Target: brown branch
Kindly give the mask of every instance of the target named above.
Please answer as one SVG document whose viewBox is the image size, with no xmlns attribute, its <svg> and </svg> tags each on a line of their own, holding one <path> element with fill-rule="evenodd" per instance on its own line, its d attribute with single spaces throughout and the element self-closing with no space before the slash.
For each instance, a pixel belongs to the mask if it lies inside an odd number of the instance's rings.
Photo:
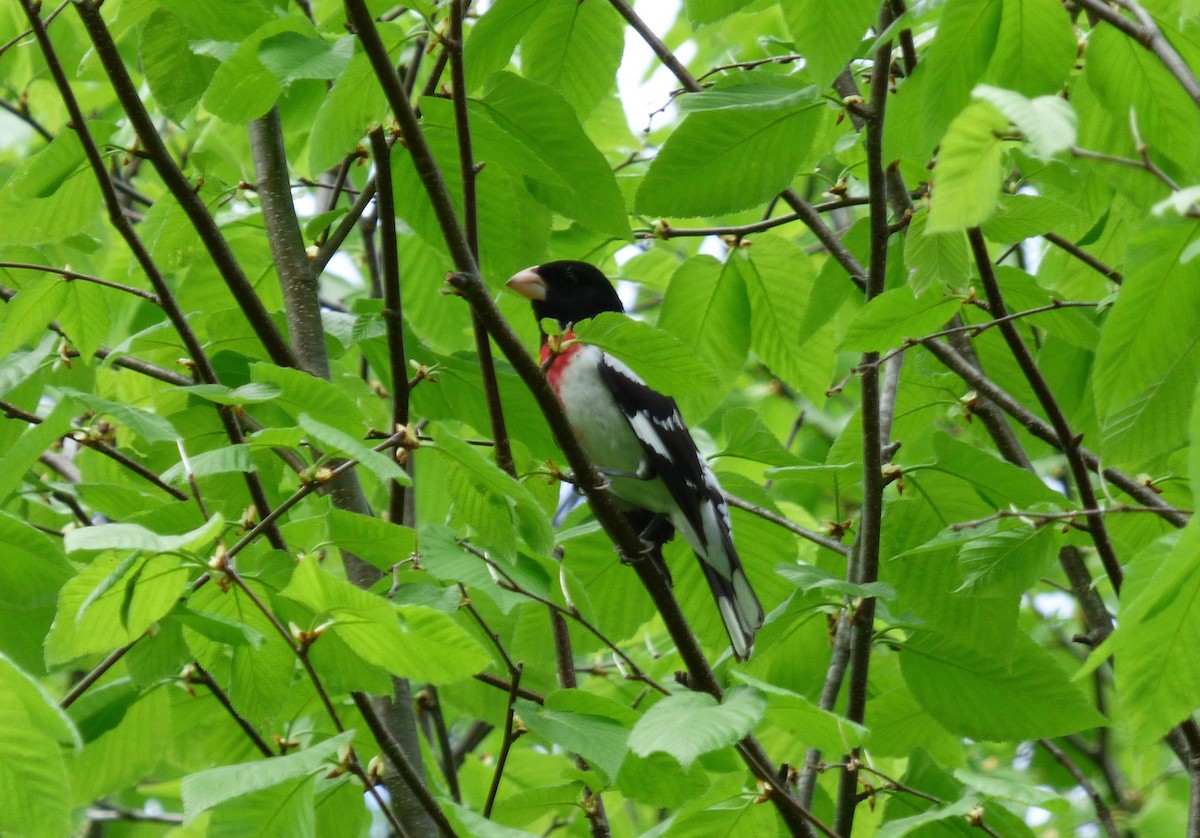
<svg viewBox="0 0 1200 838">
<path fill-rule="evenodd" d="M 1122 274 L 1110 267 L 1075 244 L 1053 232 L 1045 232 L 1042 237 L 1047 241 L 1065 251 L 1077 259 L 1100 273 L 1106 278 L 1118 285 L 1122 285 L 1123 279 Z"/>
<path fill-rule="evenodd" d="M 924 347 L 975 390 L 983 394 L 1035 437 L 1057 448 L 1061 443 L 1052 426 L 1027 408 L 1000 387 L 950 346 L 935 340 L 923 343 Z M 1116 486 L 1146 506 L 1155 508 L 1158 515 L 1180 529 L 1187 524 L 1188 519 L 1163 500 L 1154 490 L 1134 477 L 1114 467 L 1103 467 L 1099 456 L 1080 446 L 1079 453 L 1088 469 L 1100 475 L 1109 483 Z"/>
<path fill-rule="evenodd" d="M 211 675 L 197 662 L 193 660 L 185 674 L 185 681 L 189 675 L 205 685 L 217 701 L 263 755 L 268 758 L 276 756 L 275 752 L 261 735 L 234 707 L 229 697 Z"/>
<path fill-rule="evenodd" d="M 0 261 L 0 268 L 31 270 L 57 274 L 67 281 L 84 281 L 121 291 L 146 300 L 158 306 L 160 302 L 158 296 L 145 290 L 110 280 L 66 269 L 23 262 Z"/>
<path fill-rule="evenodd" d="M 883 438 L 880 385 L 876 351 L 863 355 L 863 365 L 871 365 L 861 375 L 861 409 L 863 468 L 863 498 L 857 537 L 848 567 L 848 581 L 862 585 L 878 581 L 883 494 L 886 483 L 883 476 Z M 869 107 L 865 122 L 865 145 L 868 173 L 870 237 L 870 252 L 865 294 L 867 302 L 883 293 L 885 287 L 889 238 L 887 184 L 882 148 L 892 46 L 890 39 L 880 45 L 874 54 Z M 875 597 L 865 597 L 850 621 L 851 629 L 846 715 L 850 721 L 861 724 L 865 717 L 876 605 Z M 834 823 L 835 832 L 847 836 L 852 833 L 857 803 L 858 770 L 848 767 L 840 776 Z M 885 31 L 891 22 L 891 7 L 885 2 L 880 13 L 878 31 Z M 860 762 L 860 748 L 852 748 L 846 763 L 854 766 Z"/>
<path fill-rule="evenodd" d="M 463 48 L 464 44 L 462 22 L 466 0 L 452 0 L 450 11 L 450 36 L 444 48 L 449 57 L 453 90 L 452 96 L 462 189 L 463 225 L 475 265 L 479 265 L 478 214 L 476 182 L 478 171 L 474 160 L 467 103 Z M 495 447 L 493 452 L 498 466 L 512 477 L 517 475 L 501 401 L 492 350 L 486 329 L 476 311 L 472 310 L 472 324 L 477 360 L 480 367 L 482 388 Z"/>
<path fill-rule="evenodd" d="M 1050 421 L 1059 443 L 1058 447 L 1066 457 L 1081 502 L 1085 509 L 1093 511 L 1088 515 L 1088 527 L 1097 550 L 1114 590 L 1119 592 L 1123 576 L 1123 571 L 1101 514 L 1095 511 L 1099 506 L 1084 459 L 1079 452 L 1080 441 L 1073 432 L 1053 393 L 1024 342 L 1011 321 L 999 325 L 1004 339 Z M 1008 314 L 982 232 L 976 227 L 968 230 L 968 238 L 992 314 L 997 320 Z"/>
<path fill-rule="evenodd" d="M 739 497 L 726 493 L 725 498 L 730 505 L 742 509 L 779 526 L 819 546 L 844 556 L 849 554 L 851 548 L 833 539 L 807 529 L 798 525 L 786 518 L 775 513 L 770 510 Z"/>
<path fill-rule="evenodd" d="M 141 148 L 189 219 L 238 305 L 274 362 L 283 366 L 296 366 L 293 354 L 242 270 L 214 219 L 192 185 L 177 165 L 163 142 L 124 65 L 123 59 L 100 13 L 99 0 L 81 0 L 75 6 L 118 99 L 138 137 Z M 83 128 L 82 115 L 72 115 L 72 124 L 78 131 Z M 22 0 L 29 13 L 35 15 L 28 0 Z"/>
<path fill-rule="evenodd" d="M 392 431 L 408 425 L 410 389 L 407 379 L 407 364 L 404 343 L 402 305 L 397 245 L 396 226 L 390 154 L 391 150 L 382 129 L 376 127 L 369 134 L 377 181 L 382 187 L 377 194 L 377 228 L 380 232 L 381 266 L 380 282 L 384 304 L 382 315 L 384 319 L 389 360 L 390 387 L 392 399 Z M 392 481 L 389 487 L 389 519 L 397 523 L 404 522 L 406 488 L 397 481 Z"/>
<path fill-rule="evenodd" d="M 523 664 L 518 664 L 511 683 L 506 706 L 505 722 L 500 753 L 497 758 L 491 781 L 482 813 L 484 817 L 490 819 L 502 777 L 512 745 L 523 732 L 514 732 L 515 720 L 515 703 Z"/>
<path fill-rule="evenodd" d="M 1099 823 L 1108 838 L 1120 838 L 1120 833 L 1113 819 L 1112 812 L 1096 788 L 1075 762 L 1061 749 L 1048 739 L 1038 739 L 1038 744 L 1045 750 L 1061 765 L 1067 770 L 1086 793 L 1091 801 Z"/>
<path fill-rule="evenodd" d="M 1200 82 L 1186 62 L 1163 34 L 1150 14 L 1134 0 L 1116 0 L 1117 4 L 1134 15 L 1136 22 L 1127 18 L 1103 0 L 1074 0 L 1079 6 L 1123 32 L 1158 57 L 1167 70 L 1172 74 L 1195 104 L 1200 108 Z"/>
</svg>

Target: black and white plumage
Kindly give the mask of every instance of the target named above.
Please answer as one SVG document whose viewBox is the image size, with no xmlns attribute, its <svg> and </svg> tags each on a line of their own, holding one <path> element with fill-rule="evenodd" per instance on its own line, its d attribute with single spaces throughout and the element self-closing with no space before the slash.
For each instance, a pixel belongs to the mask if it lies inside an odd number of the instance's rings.
<svg viewBox="0 0 1200 838">
<path fill-rule="evenodd" d="M 673 399 L 652 389 L 627 366 L 596 347 L 573 342 L 557 353 L 551 351 L 543 334 L 542 357 L 548 379 L 563 404 L 567 418 L 594 464 L 609 478 L 613 495 L 628 505 L 668 519 L 699 558 L 737 658 L 744 661 L 752 651 L 754 636 L 763 623 L 763 610 L 743 570 L 733 542 L 728 507 L 719 483 L 695 444 Z M 613 286 L 600 270 L 584 262 L 559 260 L 520 271 L 507 282 L 509 287 L 531 300 L 535 317 L 556 319 L 566 334 L 573 324 L 606 311 L 623 312 L 624 308 Z"/>
</svg>

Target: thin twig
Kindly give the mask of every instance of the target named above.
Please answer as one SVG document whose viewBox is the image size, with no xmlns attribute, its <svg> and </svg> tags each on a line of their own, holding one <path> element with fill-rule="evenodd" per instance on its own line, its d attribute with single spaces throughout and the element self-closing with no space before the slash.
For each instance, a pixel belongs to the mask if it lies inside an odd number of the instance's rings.
<svg viewBox="0 0 1200 838">
<path fill-rule="evenodd" d="M 100 13 L 98 0 L 80 0 L 75 6 L 116 95 L 138 137 L 141 148 L 187 216 L 245 317 L 275 363 L 285 366 L 296 366 L 292 352 L 247 278 L 213 217 L 164 144 L 125 66 L 124 61 Z M 72 123 L 78 132 L 84 125 L 81 112 L 78 118 L 73 114 Z M 30 0 L 22 0 L 29 13 L 35 15 L 30 6 Z"/>
<path fill-rule="evenodd" d="M 833 539 L 807 529 L 796 524 L 786 518 L 775 513 L 770 510 L 734 495 L 726 494 L 725 499 L 732 506 L 742 509 L 779 526 L 819 546 L 845 556 L 851 551 L 849 547 Z"/>
<path fill-rule="evenodd" d="M 1036 527 L 1057 521 L 1073 522 L 1076 518 L 1099 516 L 1113 514 L 1142 513 L 1161 514 L 1163 510 L 1157 507 L 1152 507 L 1120 504 L 1115 506 L 1049 512 L 1011 509 L 999 510 L 991 515 L 951 524 L 950 529 L 954 531 L 962 531 L 979 527 L 1003 519 L 1019 519 Z M 1192 510 L 1172 508 L 1173 513 L 1184 516 L 1192 516 Z"/>
<path fill-rule="evenodd" d="M 1047 241 L 1065 251 L 1077 259 L 1100 273 L 1106 278 L 1118 285 L 1123 284 L 1123 275 L 1117 271 L 1085 251 L 1075 244 L 1053 232 L 1045 232 L 1042 237 Z"/>
<path fill-rule="evenodd" d="M 999 325 L 1005 341 L 1051 422 L 1061 450 L 1066 458 L 1082 505 L 1093 513 L 1088 515 L 1089 530 L 1104 568 L 1115 591 L 1119 592 L 1123 576 L 1123 571 L 1101 514 L 1095 511 L 1099 506 L 1084 460 L 1079 451 L 1080 441 L 1072 431 L 1056 398 L 1014 325 L 1010 321 Z M 997 319 L 1003 318 L 1008 312 L 988 254 L 987 245 L 981 231 L 976 227 L 968 230 L 968 238 L 992 314 Z"/>
<path fill-rule="evenodd" d="M 375 128 L 369 134 L 377 181 L 382 186 L 377 195 L 377 228 L 380 234 L 380 282 L 384 304 L 382 315 L 385 323 L 392 404 L 391 418 L 393 431 L 406 427 L 409 421 L 409 387 L 407 379 L 407 364 L 404 343 L 402 305 L 397 244 L 395 211 L 392 191 L 391 150 L 382 129 Z M 404 518 L 406 488 L 398 481 L 390 481 L 388 502 L 389 520 L 400 524 Z"/>
<path fill-rule="evenodd" d="M 77 436 L 71 431 L 63 436 L 68 436 L 77 442 L 100 453 L 159 488 L 178 500 L 191 500 L 189 495 L 162 480 L 155 472 L 101 440 L 93 439 L 82 433 Z M 35 414 L 30 413 L 7 401 L 0 399 L 0 413 L 7 417 L 21 420 L 31 424 L 39 424 L 44 420 Z"/>
<path fill-rule="evenodd" d="M 877 366 L 872 366 L 861 375 L 861 410 L 863 465 L 863 498 L 853 558 L 848 568 L 848 581 L 862 585 L 878 581 L 884 489 L 882 450 L 885 439 L 883 435 L 879 373 Z M 864 126 L 869 192 L 870 254 L 864 298 L 869 302 L 885 289 L 889 238 L 887 186 L 883 154 L 883 136 L 892 48 L 891 40 L 880 45 L 874 54 L 869 107 Z M 860 724 L 864 722 L 868 689 L 868 678 L 874 633 L 875 597 L 865 597 L 852 618 L 845 718 Z M 834 831 L 847 836 L 852 833 L 857 805 L 858 771 L 848 767 L 840 775 L 834 822 Z M 886 2 L 880 11 L 878 31 L 885 31 L 891 22 L 891 8 Z M 860 763 L 860 748 L 851 748 L 847 762 L 852 765 Z M 868 352 L 863 355 L 863 365 L 877 364 L 878 352 Z"/>
<path fill-rule="evenodd" d="M 258 732 L 234 707 L 229 697 L 211 675 L 198 662 L 193 661 L 190 667 L 190 672 L 194 678 L 204 684 L 227 713 L 243 731 L 255 746 L 264 756 L 269 758 L 278 755 Z"/>
<path fill-rule="evenodd" d="M 1048 739 L 1038 739 L 1038 744 L 1045 750 L 1070 773 L 1087 794 L 1092 803 L 1098 821 L 1108 838 L 1120 838 L 1120 833 L 1113 819 L 1112 812 L 1098 791 L 1081 769 L 1065 752 Z"/>
<path fill-rule="evenodd" d="M 511 746 L 522 733 L 514 733 L 515 715 L 515 704 L 520 677 L 523 665 L 518 663 L 510 689 L 506 708 L 505 723 L 500 753 L 497 758 L 486 800 L 482 812 L 484 817 L 490 819 Z"/>
<path fill-rule="evenodd" d="M 146 300 L 156 305 L 160 305 L 157 295 L 145 290 L 103 278 L 81 273 L 71 270 L 23 262 L 0 261 L 0 268 L 31 270 L 56 274 L 68 281 L 80 280 L 121 291 Z"/>
<path fill-rule="evenodd" d="M 923 343 L 924 347 L 961 378 L 968 386 L 983 394 L 1035 437 L 1055 447 L 1061 444 L 1052 426 L 1014 398 L 947 344 L 935 340 Z M 1144 505 L 1155 508 L 1158 515 L 1180 529 L 1187 525 L 1189 518 L 1181 514 L 1165 501 L 1149 486 L 1119 469 L 1102 466 L 1100 456 L 1080 446 L 1079 452 L 1087 468 L 1101 475 L 1108 483 L 1121 489 Z"/>
<path fill-rule="evenodd" d="M 60 701 L 58 706 L 62 709 L 67 709 L 88 689 L 126 654 L 136 643 L 146 635 L 140 635 L 135 639 L 111 652 L 95 667 L 76 683 L 72 689 Z"/>
<path fill-rule="evenodd" d="M 1162 33 L 1149 13 L 1133 0 L 1116 0 L 1117 4 L 1129 11 L 1137 18 L 1137 22 L 1127 18 L 1103 0 L 1076 0 L 1077 4 L 1132 38 L 1148 50 L 1156 55 L 1196 105 L 1200 108 L 1200 82 L 1185 61 Z"/>
</svg>

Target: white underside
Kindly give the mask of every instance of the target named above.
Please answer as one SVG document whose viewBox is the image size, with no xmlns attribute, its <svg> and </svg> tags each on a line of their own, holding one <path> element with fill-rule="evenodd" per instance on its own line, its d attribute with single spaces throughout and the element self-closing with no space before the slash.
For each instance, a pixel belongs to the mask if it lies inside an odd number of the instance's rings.
<svg viewBox="0 0 1200 838">
<path fill-rule="evenodd" d="M 658 479 L 646 480 L 618 475 L 637 473 L 643 462 L 642 444 L 631 428 L 628 420 L 609 394 L 598 367 L 602 351 L 595 346 L 584 346 L 575 355 L 562 374 L 559 383 L 559 392 L 567 417 L 594 465 L 606 471 L 614 495 L 630 503 L 657 513 L 670 514 L 677 509 L 665 487 Z"/>
</svg>

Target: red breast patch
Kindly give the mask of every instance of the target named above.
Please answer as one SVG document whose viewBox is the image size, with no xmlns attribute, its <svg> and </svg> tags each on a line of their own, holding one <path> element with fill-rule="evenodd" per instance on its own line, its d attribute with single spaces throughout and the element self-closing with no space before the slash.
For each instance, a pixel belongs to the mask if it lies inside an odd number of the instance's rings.
<svg viewBox="0 0 1200 838">
<path fill-rule="evenodd" d="M 547 380 L 557 394 L 559 391 L 561 378 L 577 353 L 583 348 L 584 344 L 576 342 L 572 342 L 556 352 L 552 352 L 549 343 L 543 344 L 540 351 L 540 360 L 546 371 Z M 561 337 L 562 341 L 574 341 L 574 332 L 567 331 Z"/>
</svg>

